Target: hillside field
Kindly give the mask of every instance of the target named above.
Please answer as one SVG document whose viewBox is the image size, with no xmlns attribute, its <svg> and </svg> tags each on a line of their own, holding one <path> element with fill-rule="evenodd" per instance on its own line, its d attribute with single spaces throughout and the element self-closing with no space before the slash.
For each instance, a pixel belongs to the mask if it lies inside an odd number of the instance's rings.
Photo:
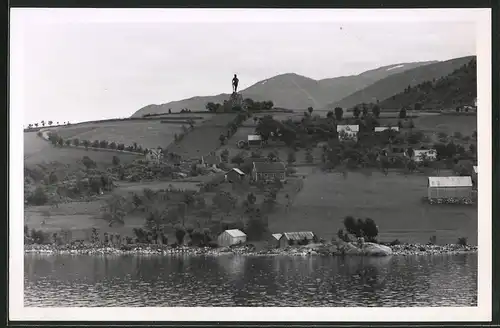
<svg viewBox="0 0 500 328">
<path fill-rule="evenodd" d="M 395 173 L 390 173 L 386 176 L 379 172 L 373 172 L 371 176 L 350 172 L 345 179 L 342 174 L 334 173 L 312 173 L 306 177 L 302 191 L 295 198 L 292 207 L 287 210 L 283 209 L 269 218 L 269 227 L 272 232 L 291 231 L 313 231 L 323 238 L 328 240 L 335 236 L 338 230 L 343 228 L 342 218 L 349 215 L 359 218 L 373 218 L 379 227 L 379 239 L 383 241 L 391 241 L 397 239 L 403 242 L 427 243 L 432 235 L 436 235 L 439 244 L 455 243 L 459 237 L 465 236 L 471 244 L 477 244 L 478 214 L 476 206 L 431 205 L 423 204 L 420 199 L 427 194 L 427 180 L 425 176 L 416 174 L 406 176 Z"/>
</svg>

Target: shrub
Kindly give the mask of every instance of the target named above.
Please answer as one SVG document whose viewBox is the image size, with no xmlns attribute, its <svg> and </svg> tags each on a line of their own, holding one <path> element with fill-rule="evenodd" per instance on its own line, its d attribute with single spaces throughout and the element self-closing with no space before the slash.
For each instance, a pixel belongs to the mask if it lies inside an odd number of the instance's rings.
<svg viewBox="0 0 500 328">
<path fill-rule="evenodd" d="M 117 150 L 123 150 L 121 151 L 125 150 L 125 145 L 122 143 L 121 143 L 117 145 Z"/>
<path fill-rule="evenodd" d="M 463 246 L 467 246 L 467 238 L 465 237 L 460 237 L 459 239 L 458 237 L 457 243 L 458 245 Z"/>
<path fill-rule="evenodd" d="M 71 145 L 71 141 L 72 140 L 69 139 L 65 140 L 65 142 L 66 146 L 70 146 Z"/>
<path fill-rule="evenodd" d="M 96 140 L 92 142 L 91 147 L 98 148 L 99 148 L 99 142 L 100 141 Z"/>
<path fill-rule="evenodd" d="M 118 166 L 120 164 L 120 160 L 118 156 L 113 156 L 112 160 L 112 164 L 116 166 Z"/>
<path fill-rule="evenodd" d="M 394 240 L 389 243 L 390 246 L 400 245 L 402 243 L 397 239 Z"/>
<path fill-rule="evenodd" d="M 48 200 L 48 198 L 44 190 L 41 186 L 38 186 L 35 190 L 27 199 L 28 204 L 30 204 L 38 206 L 46 204 Z"/>
<path fill-rule="evenodd" d="M 99 147 L 105 149 L 108 147 L 108 142 L 105 140 L 101 140 L 99 143 Z"/>
<path fill-rule="evenodd" d="M 72 142 L 73 142 L 73 145 L 78 147 L 80 143 L 80 140 L 78 138 L 74 138 Z"/>
<path fill-rule="evenodd" d="M 84 156 L 82 159 L 82 163 L 87 169 L 94 168 L 96 167 L 96 163 L 91 159 L 87 156 Z"/>
<path fill-rule="evenodd" d="M 113 149 L 117 149 L 117 144 L 115 142 L 111 142 L 109 145 L 109 148 L 115 150 Z"/>
</svg>

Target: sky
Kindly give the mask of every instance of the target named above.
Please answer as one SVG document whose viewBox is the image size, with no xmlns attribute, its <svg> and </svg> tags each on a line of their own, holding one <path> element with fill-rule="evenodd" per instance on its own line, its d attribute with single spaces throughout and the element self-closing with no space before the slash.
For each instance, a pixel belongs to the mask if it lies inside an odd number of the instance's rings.
<svg viewBox="0 0 500 328">
<path fill-rule="evenodd" d="M 415 61 L 443 60 L 476 54 L 476 25 L 470 10 L 449 10 L 444 11 L 416 10 L 393 11 L 362 10 L 280 11 L 275 10 L 256 12 L 240 10 L 225 11 L 209 10 L 134 10 L 122 11 L 114 10 L 48 9 L 40 10 L 18 9 L 11 13 L 11 91 L 20 96 L 11 102 L 11 110 L 23 111 L 25 125 L 43 120 L 76 122 L 129 116 L 142 107 L 197 96 L 204 96 L 230 92 L 232 75 L 238 74 L 241 90 L 261 80 L 283 73 L 295 73 L 316 79 L 358 74 L 382 66 Z"/>
</svg>

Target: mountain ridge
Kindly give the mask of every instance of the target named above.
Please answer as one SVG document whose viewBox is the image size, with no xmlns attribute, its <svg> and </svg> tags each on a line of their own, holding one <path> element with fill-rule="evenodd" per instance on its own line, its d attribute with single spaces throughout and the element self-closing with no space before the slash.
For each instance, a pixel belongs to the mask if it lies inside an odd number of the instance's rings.
<svg viewBox="0 0 500 328">
<path fill-rule="evenodd" d="M 399 63 L 383 66 L 354 75 L 342 76 L 317 80 L 292 72 L 279 74 L 259 81 L 239 92 L 245 98 L 251 98 L 257 101 L 272 100 L 276 107 L 285 108 L 306 108 L 310 106 L 317 109 L 324 109 L 330 103 L 338 99 L 342 99 L 355 92 L 363 89 L 383 78 L 415 68 L 432 64 L 440 61 L 420 61 L 422 62 Z M 204 110 L 207 102 L 221 103 L 229 98 L 230 93 L 222 93 L 217 95 L 203 96 L 195 96 L 162 104 L 151 104 L 143 107 L 134 113 L 131 117 L 140 117 L 146 114 L 166 113 L 170 108 L 172 112 L 178 112 L 184 108 L 194 111 Z"/>
</svg>

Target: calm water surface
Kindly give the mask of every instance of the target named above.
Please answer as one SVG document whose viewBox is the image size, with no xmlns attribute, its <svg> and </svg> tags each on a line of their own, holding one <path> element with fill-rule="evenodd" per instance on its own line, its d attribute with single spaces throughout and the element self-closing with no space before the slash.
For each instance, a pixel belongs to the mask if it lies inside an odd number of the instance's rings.
<svg viewBox="0 0 500 328">
<path fill-rule="evenodd" d="M 256 257 L 229 255 L 220 257 L 114 256 L 57 255 L 53 256 L 26 254 L 25 259 L 24 306 L 49 307 L 157 306 L 398 306 L 477 306 L 477 254 L 459 255 L 377 258 L 299 257 Z"/>
</svg>

